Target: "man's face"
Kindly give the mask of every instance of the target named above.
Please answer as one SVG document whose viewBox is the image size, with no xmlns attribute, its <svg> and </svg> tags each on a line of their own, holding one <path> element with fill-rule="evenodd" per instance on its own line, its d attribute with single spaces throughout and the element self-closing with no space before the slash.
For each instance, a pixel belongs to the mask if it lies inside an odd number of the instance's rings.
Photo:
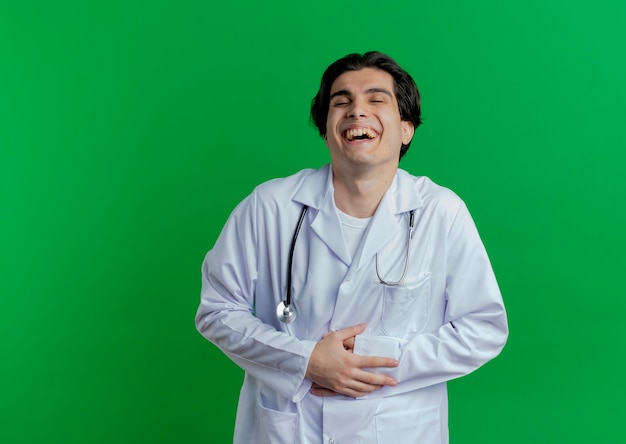
<svg viewBox="0 0 626 444">
<path fill-rule="evenodd" d="M 330 152 L 333 165 L 340 168 L 357 168 L 379 166 L 397 168 L 401 146 L 411 141 L 414 131 L 412 122 L 401 120 L 398 104 L 395 94 L 395 86 L 393 77 L 385 71 L 373 68 L 365 68 L 360 70 L 343 73 L 333 82 L 330 93 L 330 104 L 328 113 L 325 140 Z"/>
</svg>

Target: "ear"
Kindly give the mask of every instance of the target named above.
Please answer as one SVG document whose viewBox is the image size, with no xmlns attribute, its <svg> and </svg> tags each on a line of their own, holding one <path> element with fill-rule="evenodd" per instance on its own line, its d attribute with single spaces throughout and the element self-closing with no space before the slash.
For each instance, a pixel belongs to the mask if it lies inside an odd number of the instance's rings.
<svg viewBox="0 0 626 444">
<path fill-rule="evenodd" d="M 402 139 L 402 143 L 405 145 L 411 142 L 415 129 L 413 123 L 409 121 L 404 121 L 404 119 L 401 123 Z"/>
</svg>

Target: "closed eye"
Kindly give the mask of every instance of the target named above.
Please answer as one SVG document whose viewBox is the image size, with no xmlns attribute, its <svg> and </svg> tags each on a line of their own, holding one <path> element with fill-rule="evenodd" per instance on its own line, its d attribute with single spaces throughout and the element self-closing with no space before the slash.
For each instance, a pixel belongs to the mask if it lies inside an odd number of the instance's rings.
<svg viewBox="0 0 626 444">
<path fill-rule="evenodd" d="M 385 103 L 387 102 L 386 97 L 385 97 L 380 94 L 375 94 L 377 95 L 372 95 L 369 99 L 370 103 Z"/>
<path fill-rule="evenodd" d="M 387 103 L 387 101 L 391 98 L 391 94 L 386 90 L 382 90 L 378 88 L 374 88 L 370 90 L 369 89 L 370 94 L 369 99 L 371 103 Z"/>
</svg>

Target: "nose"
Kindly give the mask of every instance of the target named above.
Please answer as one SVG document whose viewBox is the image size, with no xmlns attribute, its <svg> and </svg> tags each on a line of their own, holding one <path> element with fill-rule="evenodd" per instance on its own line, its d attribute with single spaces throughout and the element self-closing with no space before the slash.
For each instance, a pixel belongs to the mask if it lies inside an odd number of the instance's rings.
<svg viewBox="0 0 626 444">
<path fill-rule="evenodd" d="M 362 100 L 356 99 L 352 101 L 351 107 L 347 110 L 347 117 L 353 119 L 365 117 L 367 116 L 367 113 L 365 105 Z"/>
</svg>

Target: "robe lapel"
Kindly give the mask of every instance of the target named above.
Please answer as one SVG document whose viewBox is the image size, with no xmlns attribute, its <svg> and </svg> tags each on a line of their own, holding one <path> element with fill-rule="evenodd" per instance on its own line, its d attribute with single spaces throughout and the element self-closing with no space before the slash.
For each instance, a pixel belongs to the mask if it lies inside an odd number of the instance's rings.
<svg viewBox="0 0 626 444">
<path fill-rule="evenodd" d="M 332 171 L 330 165 L 328 165 L 313 173 L 305 180 L 300 188 L 296 192 L 294 196 L 294 200 L 313 209 L 311 229 L 344 264 L 349 265 L 351 260 L 350 255 L 343 237 L 340 221 L 335 208 L 334 199 L 334 189 L 332 183 Z"/>
<path fill-rule="evenodd" d="M 356 253 L 352 266 L 360 268 L 370 261 L 372 257 L 396 236 L 400 233 L 406 236 L 408 228 L 408 217 L 407 212 L 420 208 L 423 204 L 412 177 L 404 171 L 399 169 L 393 182 L 385 194 L 373 218 L 363 243 Z M 341 261 L 348 266 L 351 264 L 350 255 L 344 240 L 340 221 L 334 204 L 334 189 L 332 183 L 332 170 L 329 164 L 306 178 L 294 195 L 294 200 L 313 209 L 311 228 L 314 232 Z"/>
<path fill-rule="evenodd" d="M 383 197 L 369 227 L 362 246 L 357 252 L 352 266 L 360 268 L 368 263 L 374 255 L 393 239 L 396 235 L 408 236 L 408 212 L 419 208 L 424 204 L 415 189 L 413 178 L 403 170 L 398 170 L 394 181 Z"/>
</svg>

